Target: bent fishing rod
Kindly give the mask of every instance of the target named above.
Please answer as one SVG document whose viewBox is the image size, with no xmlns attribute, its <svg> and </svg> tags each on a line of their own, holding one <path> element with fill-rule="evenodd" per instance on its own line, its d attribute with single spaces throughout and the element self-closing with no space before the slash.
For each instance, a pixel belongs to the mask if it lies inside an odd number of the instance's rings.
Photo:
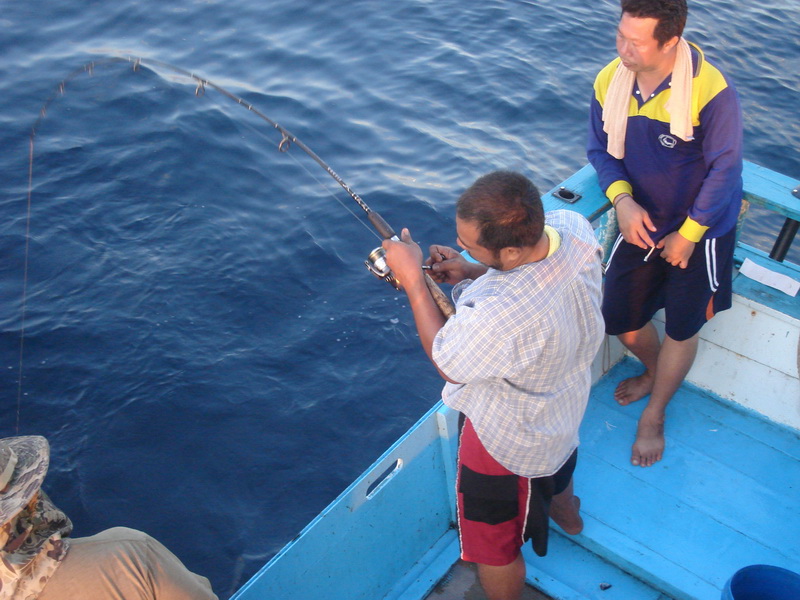
<svg viewBox="0 0 800 600">
<path fill-rule="evenodd" d="M 189 78 L 197 82 L 195 96 L 202 96 L 209 87 L 245 108 L 269 124 L 282 135 L 277 150 L 287 153 L 291 144 L 295 144 L 321 167 L 340 185 L 365 213 L 369 221 L 383 239 L 399 240 L 392 227 L 363 201 L 332 168 L 305 144 L 284 127 L 267 116 L 247 101 L 209 80 L 172 64 L 157 60 L 128 57 L 110 57 L 99 61 L 93 61 L 75 70 L 59 83 L 54 93 L 45 101 L 31 130 L 29 141 L 29 151 L 27 205 L 22 301 L 21 305 L 22 321 L 20 332 L 19 378 L 17 396 L 16 429 L 19 433 L 19 421 L 22 390 L 22 371 L 24 350 L 28 273 L 28 261 L 33 181 L 34 146 L 39 127 L 46 116 L 50 104 L 59 96 L 64 95 L 68 82 L 83 74 L 92 75 L 96 67 L 112 63 L 132 63 L 134 73 L 143 65 L 153 65 Z M 381 245 L 369 254 L 365 264 L 375 276 L 386 281 L 399 290 L 400 284 L 385 261 L 385 250 Z M 447 319 L 456 312 L 449 299 L 428 274 L 423 274 L 429 290 L 440 311 Z"/>
<path fill-rule="evenodd" d="M 198 97 L 204 95 L 207 88 L 211 88 L 246 109 L 277 130 L 281 135 L 278 150 L 287 154 L 291 144 L 295 145 L 311 158 L 339 184 L 364 212 L 367 218 L 382 239 L 400 240 L 392 227 L 357 194 L 350 187 L 334 170 L 303 142 L 284 127 L 266 115 L 250 103 L 214 82 L 175 65 L 155 59 L 135 57 L 110 57 L 101 61 L 91 62 L 74 71 L 57 86 L 56 93 L 45 102 L 38 118 L 32 129 L 30 140 L 29 191 L 29 212 L 30 210 L 30 191 L 32 187 L 33 144 L 39 124 L 45 116 L 49 105 L 57 95 L 64 95 L 67 82 L 84 73 L 93 74 L 96 67 L 102 64 L 126 62 L 132 64 L 133 71 L 137 72 L 143 65 L 165 69 L 195 81 L 197 85 L 194 93 Z M 375 276 L 390 283 L 396 289 L 400 289 L 401 285 L 389 268 L 385 260 L 385 250 L 380 246 L 369 253 L 365 265 Z M 454 305 L 428 274 L 424 273 L 425 281 L 432 296 L 442 314 L 447 318 L 455 313 Z"/>
<path fill-rule="evenodd" d="M 295 144 L 321 167 L 339 184 L 364 212 L 369 221 L 383 239 L 399 240 L 394 230 L 378 213 L 371 209 L 361 197 L 324 161 L 316 153 L 284 127 L 267 116 L 247 101 L 209 80 L 174 65 L 153 59 L 136 58 L 127 60 L 132 61 L 134 72 L 143 64 L 150 64 L 176 72 L 197 81 L 196 96 L 203 95 L 207 87 L 211 88 L 245 108 L 269 124 L 281 134 L 282 138 L 278 145 L 279 152 L 288 152 L 291 144 Z M 400 289 L 400 284 L 385 262 L 385 250 L 380 245 L 368 255 L 365 265 L 375 276 L 388 282 L 396 289 Z M 429 290 L 440 311 L 447 319 L 456 312 L 449 299 L 428 274 L 424 272 L 424 277 Z"/>
</svg>

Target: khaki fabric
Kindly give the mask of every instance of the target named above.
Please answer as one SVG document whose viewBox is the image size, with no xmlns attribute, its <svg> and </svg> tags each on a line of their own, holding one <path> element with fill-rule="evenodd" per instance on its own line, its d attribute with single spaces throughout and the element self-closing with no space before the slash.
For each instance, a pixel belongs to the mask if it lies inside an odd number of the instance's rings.
<svg viewBox="0 0 800 600">
<path fill-rule="evenodd" d="M 47 584 L 37 600 L 217 600 L 207 579 L 189 571 L 176 556 L 155 539 L 140 531 L 120 527 L 107 530 L 90 537 L 71 539 L 68 553 Z"/>
</svg>

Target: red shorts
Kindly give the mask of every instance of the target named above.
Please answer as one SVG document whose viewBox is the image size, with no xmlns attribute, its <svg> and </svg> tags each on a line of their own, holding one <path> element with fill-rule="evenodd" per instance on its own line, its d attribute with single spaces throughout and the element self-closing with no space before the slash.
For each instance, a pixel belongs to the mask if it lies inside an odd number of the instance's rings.
<svg viewBox="0 0 800 600">
<path fill-rule="evenodd" d="M 495 566 L 507 565 L 516 559 L 523 544 L 530 538 L 536 553 L 541 556 L 546 555 L 549 524 L 549 507 L 552 496 L 565 490 L 570 483 L 577 459 L 577 449 L 555 475 L 529 479 L 512 473 L 491 457 L 480 441 L 470 421 L 466 418 L 459 441 L 457 481 L 458 525 L 461 547 L 461 558 L 466 561 Z"/>
</svg>

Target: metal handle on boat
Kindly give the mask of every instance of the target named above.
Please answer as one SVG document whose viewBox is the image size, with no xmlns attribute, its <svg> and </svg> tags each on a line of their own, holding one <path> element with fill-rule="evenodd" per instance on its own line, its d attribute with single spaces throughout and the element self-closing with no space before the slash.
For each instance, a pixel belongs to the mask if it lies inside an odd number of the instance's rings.
<svg viewBox="0 0 800 600">
<path fill-rule="evenodd" d="M 367 487 L 366 494 L 366 499 L 368 500 L 374 497 L 403 467 L 403 460 L 398 458 Z"/>
</svg>

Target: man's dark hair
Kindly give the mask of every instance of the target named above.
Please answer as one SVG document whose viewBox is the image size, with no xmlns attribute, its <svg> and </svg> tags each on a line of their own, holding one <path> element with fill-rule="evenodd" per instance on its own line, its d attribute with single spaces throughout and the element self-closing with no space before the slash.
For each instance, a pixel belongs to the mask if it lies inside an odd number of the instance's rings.
<svg viewBox="0 0 800 600">
<path fill-rule="evenodd" d="M 683 33 L 687 18 L 688 10 L 686 0 L 621 0 L 621 11 L 637 18 L 654 18 L 658 20 L 654 33 L 654 37 L 658 42 L 660 47 L 676 36 L 680 37 Z"/>
<path fill-rule="evenodd" d="M 496 253 L 504 248 L 533 246 L 540 240 L 544 227 L 544 211 L 539 192 L 533 183 L 521 174 L 507 171 L 496 171 L 480 177 L 474 184 L 463 193 L 457 202 L 456 213 L 459 219 L 475 223 L 480 233 L 478 243 L 483 247 Z"/>
</svg>

